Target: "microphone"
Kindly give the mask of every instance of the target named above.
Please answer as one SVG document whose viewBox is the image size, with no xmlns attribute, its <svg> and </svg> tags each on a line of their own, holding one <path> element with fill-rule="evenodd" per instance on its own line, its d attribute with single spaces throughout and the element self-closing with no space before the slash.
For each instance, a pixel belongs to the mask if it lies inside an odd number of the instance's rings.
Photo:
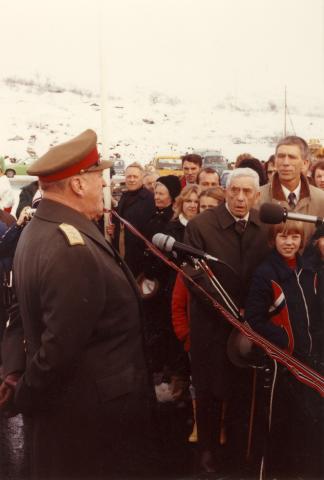
<svg viewBox="0 0 324 480">
<path fill-rule="evenodd" d="M 175 240 L 172 236 L 166 235 L 162 233 L 156 233 L 152 238 L 152 243 L 161 250 L 166 252 L 177 251 L 186 253 L 194 257 L 199 258 L 203 258 L 207 260 L 212 260 L 216 262 L 220 262 L 220 260 L 200 250 L 188 245 L 179 242 Z"/>
<path fill-rule="evenodd" d="M 259 216 L 261 221 L 268 224 L 278 224 L 284 222 L 288 219 L 298 221 L 313 223 L 317 226 L 324 225 L 324 219 L 316 216 L 304 214 L 299 212 L 295 212 L 291 211 L 284 207 L 278 204 L 265 203 L 261 205 L 259 212 Z"/>
</svg>

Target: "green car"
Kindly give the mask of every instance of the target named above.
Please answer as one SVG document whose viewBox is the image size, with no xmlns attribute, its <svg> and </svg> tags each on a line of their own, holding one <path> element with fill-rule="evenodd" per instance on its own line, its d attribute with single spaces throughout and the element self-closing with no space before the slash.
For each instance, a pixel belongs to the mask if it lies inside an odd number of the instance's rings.
<svg viewBox="0 0 324 480">
<path fill-rule="evenodd" d="M 6 177 L 12 178 L 16 175 L 27 175 L 27 170 L 29 163 L 25 161 L 11 162 L 8 158 L 0 157 L 0 169 L 8 176 Z"/>
</svg>

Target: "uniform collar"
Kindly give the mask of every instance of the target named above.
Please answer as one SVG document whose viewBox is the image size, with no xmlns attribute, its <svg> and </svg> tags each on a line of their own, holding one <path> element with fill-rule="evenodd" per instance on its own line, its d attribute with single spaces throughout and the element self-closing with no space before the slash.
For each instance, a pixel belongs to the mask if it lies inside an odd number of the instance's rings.
<svg viewBox="0 0 324 480">
<path fill-rule="evenodd" d="M 65 205 L 55 201 L 43 198 L 35 214 L 35 217 L 48 222 L 58 224 L 65 223 L 73 226 L 78 230 L 94 240 L 102 246 L 112 254 L 114 254 L 111 247 L 94 222 L 90 221 L 86 216 L 75 210 Z"/>
</svg>

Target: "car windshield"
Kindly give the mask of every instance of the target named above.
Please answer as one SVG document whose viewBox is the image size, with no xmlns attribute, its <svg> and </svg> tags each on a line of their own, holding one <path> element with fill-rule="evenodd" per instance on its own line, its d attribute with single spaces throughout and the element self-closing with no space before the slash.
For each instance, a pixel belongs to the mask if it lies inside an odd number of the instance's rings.
<svg viewBox="0 0 324 480">
<path fill-rule="evenodd" d="M 182 168 L 182 162 L 180 158 L 179 160 L 173 159 L 159 159 L 157 163 L 157 168 L 160 169 L 178 170 Z"/>
<path fill-rule="evenodd" d="M 204 166 L 208 166 L 217 164 L 226 166 L 226 162 L 223 156 L 208 156 L 204 158 Z"/>
<path fill-rule="evenodd" d="M 115 160 L 114 165 L 115 167 L 119 167 L 124 168 L 124 161 L 122 160 Z"/>
<path fill-rule="evenodd" d="M 224 170 L 222 174 L 220 179 L 220 183 L 223 188 L 226 188 L 226 184 L 228 175 L 231 173 L 231 170 Z"/>
</svg>

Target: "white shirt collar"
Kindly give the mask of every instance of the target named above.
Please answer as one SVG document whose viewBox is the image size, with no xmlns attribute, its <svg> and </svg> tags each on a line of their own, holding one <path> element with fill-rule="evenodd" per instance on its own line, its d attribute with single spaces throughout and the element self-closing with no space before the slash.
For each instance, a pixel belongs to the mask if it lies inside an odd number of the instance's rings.
<svg viewBox="0 0 324 480">
<path fill-rule="evenodd" d="M 180 223 L 184 226 L 186 226 L 188 223 L 188 219 L 186 219 L 182 213 L 180 213 L 178 218 L 179 218 Z"/>
<path fill-rule="evenodd" d="M 225 204 L 226 208 L 231 215 L 235 220 L 235 221 L 244 220 L 248 221 L 249 217 L 249 212 L 242 218 L 235 217 L 230 210 L 228 206 L 227 201 Z"/>
<path fill-rule="evenodd" d="M 299 182 L 299 183 L 295 190 L 292 192 L 283 185 L 281 183 L 281 186 L 283 190 L 285 197 L 288 203 L 288 196 L 290 193 L 294 193 L 296 197 L 296 202 L 297 204 L 300 198 L 301 186 L 301 182 Z"/>
</svg>

